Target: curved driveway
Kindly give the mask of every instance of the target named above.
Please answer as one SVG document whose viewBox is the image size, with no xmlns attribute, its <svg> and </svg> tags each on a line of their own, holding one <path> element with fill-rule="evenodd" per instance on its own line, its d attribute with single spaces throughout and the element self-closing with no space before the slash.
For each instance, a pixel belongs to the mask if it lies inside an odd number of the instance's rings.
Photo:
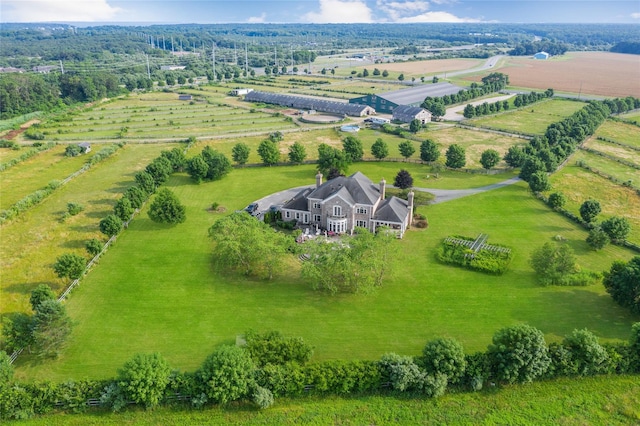
<svg viewBox="0 0 640 426">
<path fill-rule="evenodd" d="M 416 187 L 412 188 L 416 191 L 427 192 L 435 195 L 435 199 L 430 204 L 436 204 L 468 196 L 511 185 L 522 179 L 515 177 L 504 181 L 482 187 L 469 189 L 450 190 L 440 189 Z M 314 187 L 316 185 L 307 185 L 288 189 L 274 193 L 255 201 L 258 205 L 258 212 L 257 216 L 261 216 L 265 212 L 273 205 L 279 206 L 288 201 L 305 188 Z M 390 188 L 393 188 L 393 185 L 386 185 Z"/>
</svg>

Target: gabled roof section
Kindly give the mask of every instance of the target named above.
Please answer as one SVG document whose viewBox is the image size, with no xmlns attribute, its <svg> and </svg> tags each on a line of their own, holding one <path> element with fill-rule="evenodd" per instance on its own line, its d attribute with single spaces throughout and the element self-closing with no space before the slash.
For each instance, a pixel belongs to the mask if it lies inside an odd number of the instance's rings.
<svg viewBox="0 0 640 426">
<path fill-rule="evenodd" d="M 344 190 L 349 194 L 354 204 L 374 205 L 377 200 L 380 196 L 379 190 L 363 173 L 357 172 L 348 177 L 341 176 L 328 181 L 323 184 L 307 196 L 309 198 L 326 200 L 335 194 Z M 340 195 L 343 199 L 347 200 L 344 196 Z"/>
<path fill-rule="evenodd" d="M 408 89 L 403 89 L 379 94 L 378 96 L 399 105 L 421 104 L 426 97 L 439 97 L 458 93 L 462 88 L 446 82 L 441 83 L 418 85 Z"/>
<path fill-rule="evenodd" d="M 297 194 L 290 200 L 282 206 L 282 209 L 296 210 L 301 211 L 308 211 L 308 203 L 307 198 L 314 188 L 305 188 Z"/>
<path fill-rule="evenodd" d="M 420 107 L 413 106 L 407 105 L 402 105 L 395 108 L 393 112 L 393 118 L 399 120 L 409 122 L 415 118 L 421 112 L 426 110 Z"/>
<path fill-rule="evenodd" d="M 410 213 L 408 209 L 408 201 L 392 196 L 384 201 L 378 208 L 372 220 L 386 221 L 384 222 L 400 223 L 404 222 L 407 217 Z"/>
<path fill-rule="evenodd" d="M 331 113 L 355 116 L 362 116 L 368 109 L 372 114 L 374 111 L 370 106 L 358 104 L 325 100 L 317 98 L 287 95 L 269 92 L 255 91 L 246 94 L 244 100 L 254 102 L 261 102 L 300 109 L 314 110 Z"/>
</svg>

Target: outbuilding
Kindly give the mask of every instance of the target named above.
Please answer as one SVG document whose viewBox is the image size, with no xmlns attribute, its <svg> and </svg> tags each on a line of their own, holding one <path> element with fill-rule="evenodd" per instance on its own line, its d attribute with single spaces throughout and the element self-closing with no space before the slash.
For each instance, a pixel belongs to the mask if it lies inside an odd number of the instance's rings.
<svg viewBox="0 0 640 426">
<path fill-rule="evenodd" d="M 416 119 L 420 121 L 423 125 L 431 121 L 432 114 L 427 110 L 423 108 L 407 105 L 402 105 L 395 108 L 393 112 L 393 121 L 399 121 L 405 123 L 410 123 Z"/>
<path fill-rule="evenodd" d="M 542 51 L 537 53 L 532 57 L 535 59 L 540 60 L 544 60 L 548 59 L 550 55 L 546 52 Z"/>
</svg>

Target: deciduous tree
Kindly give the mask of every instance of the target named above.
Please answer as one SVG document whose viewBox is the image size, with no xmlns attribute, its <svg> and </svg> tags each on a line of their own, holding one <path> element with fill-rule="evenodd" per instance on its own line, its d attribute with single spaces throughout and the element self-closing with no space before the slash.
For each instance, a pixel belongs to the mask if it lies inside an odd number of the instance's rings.
<svg viewBox="0 0 640 426">
<path fill-rule="evenodd" d="M 536 273 L 540 283 L 544 285 L 561 285 L 567 282 L 568 277 L 577 272 L 576 259 L 572 249 L 568 245 L 562 244 L 556 247 L 552 242 L 547 242 L 541 247 L 533 251 L 530 260 L 530 264 Z"/>
<path fill-rule="evenodd" d="M 394 186 L 395 186 L 401 189 L 407 189 L 413 186 L 413 179 L 409 172 L 407 170 L 401 169 L 396 176 L 394 182 Z"/>
<path fill-rule="evenodd" d="M 205 361 L 201 367 L 196 373 L 197 379 L 204 394 L 213 402 L 223 404 L 243 398 L 248 396 L 255 383 L 254 378 L 255 365 L 248 353 L 244 350 L 236 346 L 224 345 L 215 350 Z"/>
<path fill-rule="evenodd" d="M 149 208 L 148 215 L 155 222 L 172 224 L 183 223 L 186 219 L 186 208 L 182 205 L 177 197 L 173 192 L 166 188 L 162 188 L 158 193 Z"/>
<path fill-rule="evenodd" d="M 65 306 L 55 300 L 45 300 L 37 306 L 33 319 L 33 340 L 36 353 L 39 357 L 57 357 L 59 351 L 71 333 L 72 323 L 66 312 Z"/>
<path fill-rule="evenodd" d="M 31 293 L 30 299 L 30 303 L 33 311 L 36 311 L 37 307 L 45 300 L 56 300 L 56 296 L 52 289 L 48 285 L 44 284 L 39 284 Z"/>
<path fill-rule="evenodd" d="M 243 143 L 238 143 L 232 147 L 232 158 L 237 164 L 242 165 L 246 164 L 249 158 L 250 150 L 249 146 Z"/>
<path fill-rule="evenodd" d="M 412 142 L 407 140 L 406 140 L 399 143 L 398 148 L 400 153 L 405 159 L 405 160 L 412 156 L 415 152 L 415 148 Z"/>
<path fill-rule="evenodd" d="M 378 138 L 372 145 L 371 150 L 372 154 L 376 159 L 381 160 L 387 157 L 389 153 L 388 146 L 381 138 Z"/>
<path fill-rule="evenodd" d="M 503 159 L 509 166 L 514 168 L 521 167 L 524 163 L 527 157 L 524 151 L 520 148 L 516 146 L 511 146 L 508 150 Z"/>
<path fill-rule="evenodd" d="M 306 151 L 305 147 L 301 143 L 296 141 L 295 143 L 290 146 L 288 153 L 289 160 L 291 163 L 298 164 L 302 163 L 306 158 Z"/>
<path fill-rule="evenodd" d="M 187 172 L 197 183 L 201 183 L 207 176 L 209 167 L 201 155 L 196 155 L 189 160 L 187 164 Z"/>
<path fill-rule="evenodd" d="M 264 165 L 271 166 L 277 164 L 280 160 L 280 153 L 277 142 L 268 139 L 261 142 L 257 150 L 259 155 L 261 158 Z"/>
<path fill-rule="evenodd" d="M 553 208 L 553 209 L 557 209 L 561 208 L 565 205 L 566 201 L 566 197 L 561 193 L 559 192 L 555 192 L 551 194 L 550 195 L 548 201 L 549 206 Z"/>
<path fill-rule="evenodd" d="M 551 186 L 548 179 L 547 173 L 543 171 L 539 171 L 533 174 L 532 174 L 528 182 L 530 190 L 535 193 L 551 190 Z"/>
<path fill-rule="evenodd" d="M 601 227 L 596 227 L 591 229 L 587 238 L 586 239 L 587 244 L 595 250 L 599 250 L 603 248 L 608 245 L 610 241 L 609 237 L 606 232 L 603 231 Z"/>
<path fill-rule="evenodd" d="M 348 158 L 350 162 L 357 162 L 362 160 L 364 153 L 363 146 L 361 140 L 354 136 L 350 135 L 343 140 L 343 150 Z"/>
<path fill-rule="evenodd" d="M 575 330 L 563 340 L 563 345 L 570 350 L 572 360 L 575 366 L 578 375 L 587 376 L 604 373 L 608 370 L 608 365 L 609 357 L 605 348 L 600 345 L 597 337 L 586 329 L 581 330 Z"/>
<path fill-rule="evenodd" d="M 599 201 L 590 199 L 584 202 L 580 207 L 579 211 L 582 218 L 586 223 L 590 223 L 594 221 L 597 216 L 601 211 L 601 207 Z"/>
<path fill-rule="evenodd" d="M 614 261 L 609 271 L 605 275 L 603 283 L 607 291 L 618 304 L 629 309 L 636 314 L 640 314 L 640 256 L 635 256 L 628 262 L 618 261 Z"/>
<path fill-rule="evenodd" d="M 438 338 L 427 343 L 423 351 L 422 361 L 426 372 L 433 375 L 440 374 L 447 376 L 448 382 L 453 384 L 458 382 L 463 375 L 466 367 L 465 353 L 462 345 L 456 340 L 452 338 Z"/>
<path fill-rule="evenodd" d="M 122 230 L 123 226 L 122 220 L 118 216 L 111 214 L 102 219 L 99 224 L 100 231 L 109 237 L 116 235 Z"/>
<path fill-rule="evenodd" d="M 487 170 L 489 170 L 497 165 L 500 161 L 500 155 L 495 149 L 489 149 L 482 152 L 480 162 L 483 167 Z"/>
<path fill-rule="evenodd" d="M 137 354 L 130 360 L 126 362 L 118 372 L 117 382 L 125 397 L 129 400 L 139 404 L 144 404 L 146 408 L 151 408 L 157 406 L 162 399 L 165 389 L 168 385 L 171 372 L 169 365 L 163 357 L 157 353 L 151 354 Z"/>
<path fill-rule="evenodd" d="M 346 173 L 351 162 L 350 157 L 348 157 L 344 151 L 332 147 L 323 143 L 318 146 L 318 171 L 330 179 L 331 171 L 334 170 L 338 172 L 338 175 Z"/>
<path fill-rule="evenodd" d="M 446 160 L 445 164 L 447 167 L 456 169 L 464 167 L 466 163 L 466 159 L 465 150 L 462 146 L 455 144 L 451 144 L 447 150 L 445 156 L 446 156 Z"/>
<path fill-rule="evenodd" d="M 422 161 L 430 162 L 434 162 L 438 160 L 440 154 L 438 146 L 434 141 L 430 139 L 426 139 L 421 143 L 420 150 L 420 157 Z"/>
<path fill-rule="evenodd" d="M 114 214 L 120 218 L 124 222 L 128 222 L 135 210 L 130 201 L 129 198 L 123 196 L 123 197 L 118 200 L 114 206 Z"/>
<path fill-rule="evenodd" d="M 626 218 L 618 216 L 615 216 L 603 221 L 601 225 L 602 230 L 608 235 L 611 240 L 616 241 L 624 241 L 627 237 L 631 229 L 631 226 L 629 222 Z"/>
<path fill-rule="evenodd" d="M 65 253 L 57 258 L 57 259 L 53 266 L 54 271 L 59 278 L 63 278 L 66 277 L 73 280 L 81 277 L 86 265 L 86 259 L 83 257 L 73 253 Z"/>
</svg>

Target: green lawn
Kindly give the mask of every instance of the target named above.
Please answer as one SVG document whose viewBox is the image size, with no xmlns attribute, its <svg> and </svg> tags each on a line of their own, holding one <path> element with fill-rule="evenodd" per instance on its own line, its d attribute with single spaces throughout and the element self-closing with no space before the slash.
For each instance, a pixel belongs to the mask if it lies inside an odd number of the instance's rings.
<svg viewBox="0 0 640 426">
<path fill-rule="evenodd" d="M 523 184 L 419 209 L 429 217 L 429 229 L 412 231 L 397 243 L 400 252 L 393 264 L 394 274 L 376 294 L 331 296 L 313 291 L 301 280 L 295 263 L 281 276 L 270 282 L 246 280 L 234 275 L 219 275 L 211 266 L 211 245 L 206 229 L 222 214 L 206 211 L 214 200 L 231 212 L 260 197 L 285 188 L 313 182 L 313 166 L 275 168 L 251 168 L 236 170 L 222 181 L 195 185 L 183 176 L 173 176 L 168 185 L 187 207 L 187 222 L 176 226 L 157 225 L 144 214 L 137 218 L 76 291 L 66 305 L 77 326 L 66 349 L 58 360 L 34 365 L 27 356 L 18 360 L 18 377 L 55 380 L 112 377 L 118 368 L 136 352 L 161 352 L 175 368 L 194 370 L 218 344 L 234 342 L 235 336 L 251 328 L 262 330 L 277 329 L 288 335 L 301 336 L 315 347 L 315 360 L 342 358 L 376 359 L 389 350 L 404 354 L 418 354 L 426 341 L 441 335 L 458 338 L 469 352 L 485 349 L 497 329 L 523 321 L 543 330 L 549 342 L 558 340 L 576 328 L 590 328 L 604 341 L 627 340 L 631 323 L 638 320 L 616 305 L 600 286 L 580 288 L 539 288 L 526 261 L 533 249 L 561 234 L 577 252 L 581 266 L 597 270 L 607 269 L 613 259 L 631 259 L 632 253 L 613 246 L 597 253 L 589 250 L 585 242 L 586 233 L 530 196 Z M 515 254 L 511 269 L 501 278 L 437 264 L 434 259 L 434 249 L 443 237 L 452 234 L 473 235 L 489 233 L 489 241 L 512 246 Z M 368 163 L 361 168 L 374 182 L 380 178 L 380 165 Z"/>
<path fill-rule="evenodd" d="M 558 122 L 584 107 L 585 103 L 568 100 L 553 99 L 532 104 L 515 111 L 508 111 L 503 113 L 470 120 L 469 124 L 501 130 L 518 132 L 528 134 L 543 134 L 548 126 L 553 123 Z"/>
<path fill-rule="evenodd" d="M 111 157 L 97 164 L 62 187 L 53 192 L 44 202 L 30 209 L 13 221 L 1 226 L 2 243 L 0 247 L 0 267 L 2 274 L 0 281 L 0 313 L 29 312 L 29 294 L 39 283 L 47 283 L 59 294 L 68 283 L 55 277 L 51 267 L 57 256 L 67 252 L 72 252 L 87 256 L 84 246 L 85 242 L 92 238 L 107 239 L 98 230 L 99 220 L 111 212 L 113 205 L 127 186 L 133 184 L 133 174 L 144 167 L 164 149 L 171 149 L 174 145 L 161 144 L 145 145 L 129 144 L 119 150 Z M 69 202 L 76 202 L 84 205 L 84 211 L 62 223 L 60 220 Z"/>
<path fill-rule="evenodd" d="M 347 398 L 310 396 L 294 399 L 278 399 L 272 408 L 261 411 L 246 405 L 233 405 L 226 407 L 215 407 L 201 411 L 173 409 L 163 407 L 152 410 L 135 409 L 116 414 L 100 411 L 75 415 L 47 415 L 20 423 L 26 425 L 120 425 L 125 424 L 148 425 L 301 425 L 382 425 L 386 424 L 407 425 L 431 425 L 436 424 L 459 425 L 533 424 L 586 425 L 627 425 L 640 423 L 640 383 L 637 376 L 602 376 L 582 379 L 563 379 L 497 389 L 493 388 L 477 393 L 449 394 L 436 399 L 427 399 L 399 397 L 366 396 Z"/>
<path fill-rule="evenodd" d="M 24 146 L 19 149 L 5 148 L 0 148 L 0 164 L 9 162 L 10 161 L 21 156 L 23 154 L 33 148 L 29 146 Z"/>
<path fill-rule="evenodd" d="M 634 149 L 627 145 L 624 146 L 597 139 L 592 137 L 588 141 L 584 146 L 597 151 L 627 162 L 630 162 L 640 166 L 640 150 Z M 640 137 L 640 130 L 638 133 L 638 137 Z"/>
</svg>

